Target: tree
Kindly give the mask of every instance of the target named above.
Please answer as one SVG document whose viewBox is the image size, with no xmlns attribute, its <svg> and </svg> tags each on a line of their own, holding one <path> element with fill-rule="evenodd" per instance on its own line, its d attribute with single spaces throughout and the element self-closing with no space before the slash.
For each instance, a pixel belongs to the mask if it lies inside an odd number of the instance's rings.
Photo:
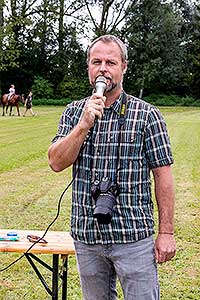
<svg viewBox="0 0 200 300">
<path fill-rule="evenodd" d="M 3 73 L 11 68 L 16 67 L 18 66 L 18 62 L 17 60 L 19 56 L 19 51 L 16 46 L 16 42 L 13 36 L 12 27 L 6 19 L 5 21 L 4 14 L 5 4 L 4 0 L 0 0 L 0 91 L 1 93 L 3 87 L 2 85 Z"/>
<path fill-rule="evenodd" d="M 185 91 L 190 81 L 197 57 L 198 48 L 194 48 L 192 43 L 195 39 L 191 29 L 191 7 L 188 0 L 176 0 L 172 2 L 159 0 L 78 0 L 0 0 L 0 68 L 2 79 L 2 87 L 6 86 L 12 82 L 19 88 L 21 93 L 26 93 L 31 87 L 36 76 L 43 78 L 53 84 L 54 94 L 59 97 L 70 92 L 77 98 L 77 90 L 81 93 L 88 88 L 85 81 L 87 77 L 86 52 L 85 38 L 90 40 L 94 37 L 108 33 L 115 34 L 129 45 L 129 67 L 125 79 L 125 87 L 128 92 L 141 94 L 159 91 L 172 92 Z M 198 70 L 195 76 L 198 78 Z M 81 88 L 76 88 L 80 84 Z"/>
<path fill-rule="evenodd" d="M 176 17 L 179 21 L 179 30 L 178 34 L 181 41 L 181 46 L 183 49 L 184 53 L 184 57 L 182 60 L 184 68 L 184 74 L 182 82 L 176 89 L 187 95 L 190 93 L 191 78 L 192 70 L 192 65 L 191 54 L 192 54 L 194 50 L 192 37 L 194 32 L 193 22 L 194 8 L 194 2 L 190 0 L 174 0 L 171 4 Z"/>
<path fill-rule="evenodd" d="M 83 6 L 82 1 L 68 0 L 70 1 L 58 0 L 43 0 L 39 1 L 35 0 L 28 1 L 24 0 L 19 1 L 15 0 L 9 0 L 8 7 L 11 7 L 7 16 L 8 23 L 9 21 L 11 33 L 16 46 L 13 48 L 18 50 L 17 65 L 20 69 L 16 70 L 16 66 L 4 73 L 4 80 L 11 81 L 12 77 L 17 81 L 22 91 L 30 89 L 35 76 L 40 76 L 52 82 L 56 91 L 58 85 L 63 79 L 65 74 L 72 73 L 72 64 L 74 64 L 74 70 L 79 69 L 79 74 L 86 74 L 80 66 L 83 59 L 80 59 L 82 52 L 81 46 L 78 44 L 77 29 L 76 25 L 79 11 Z M 74 71 L 74 77 L 77 72 Z"/>
<path fill-rule="evenodd" d="M 13 67 L 17 66 L 17 61 L 16 61 L 19 56 L 19 52 L 16 48 L 16 43 L 12 33 L 12 27 L 6 19 L 5 21 L 4 15 L 4 11 L 5 5 L 4 0 L 0 0 L 0 72 L 7 70 L 9 67 Z"/>
<path fill-rule="evenodd" d="M 193 26 L 193 30 L 192 43 L 193 47 L 191 55 L 192 64 L 191 81 L 191 91 L 194 96 L 199 99 L 200 99 L 200 4 L 196 4 L 195 12 L 194 13 Z"/>
<path fill-rule="evenodd" d="M 35 77 L 33 84 L 31 88 L 31 90 L 33 93 L 35 99 L 48 98 L 52 98 L 53 96 L 53 91 L 52 84 L 48 82 L 48 81 L 43 78 L 39 76 L 37 77 Z"/>
<path fill-rule="evenodd" d="M 139 97 L 142 97 L 144 89 L 148 92 L 169 91 L 173 91 L 178 84 L 180 84 L 184 75 L 183 61 L 184 57 L 184 50 L 181 44 L 182 40 L 179 35 L 180 31 L 180 21 L 176 16 L 170 4 L 157 0 L 143 0 L 131 6 L 129 13 L 126 19 L 126 26 L 122 29 L 127 38 L 129 47 L 129 68 L 127 74 L 126 84 L 129 89 L 130 86 L 131 92 L 136 93 L 139 89 Z"/>
<path fill-rule="evenodd" d="M 56 86 L 62 81 L 65 75 L 70 76 L 76 76 L 83 77 L 85 74 L 82 67 L 84 64 L 83 62 L 84 52 L 81 46 L 78 41 L 78 32 L 76 19 L 77 15 L 84 5 L 78 1 L 72 1 L 67 3 L 68 5 L 65 4 L 64 0 L 58 0 L 59 5 L 56 4 L 55 9 L 58 22 L 58 33 L 55 34 L 57 45 L 55 45 L 58 50 L 53 53 L 52 57 L 51 66 L 52 66 L 51 71 L 50 77 L 54 76 L 54 82 Z"/>
<path fill-rule="evenodd" d="M 16 1 L 17 0 L 4 1 L 0 0 L 3 5 L 3 22 L 1 22 L 0 32 L 1 46 L 0 51 L 3 51 L 0 54 L 0 67 L 2 78 L 2 89 L 7 90 L 7 87 L 10 82 L 15 83 L 17 87 L 17 92 L 19 92 L 18 87 L 23 86 L 26 76 L 22 77 L 23 69 L 20 61 L 24 62 L 23 55 L 23 51 L 26 46 L 26 37 L 28 36 L 27 27 L 31 25 L 30 19 L 30 15 L 34 15 L 34 5 L 37 0 L 27 1 L 28 0 Z"/>
<path fill-rule="evenodd" d="M 103 34 L 109 33 L 113 33 L 118 32 L 120 26 L 124 20 L 126 16 L 126 14 L 128 10 L 126 8 L 133 3 L 138 2 L 135 0 L 132 1 L 128 0 L 105 0 L 101 1 L 96 0 L 90 1 L 84 0 L 87 10 L 88 14 L 90 23 L 92 24 L 92 31 L 94 32 L 95 36 L 99 36 Z M 98 11 L 98 19 L 96 16 L 96 11 Z"/>
</svg>

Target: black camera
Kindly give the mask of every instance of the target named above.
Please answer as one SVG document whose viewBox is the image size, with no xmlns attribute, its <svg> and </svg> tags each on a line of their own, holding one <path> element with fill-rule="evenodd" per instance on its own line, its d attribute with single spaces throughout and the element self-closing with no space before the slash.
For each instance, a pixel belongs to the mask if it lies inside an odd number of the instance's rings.
<svg viewBox="0 0 200 300">
<path fill-rule="evenodd" d="M 93 216 L 97 219 L 98 223 L 103 224 L 109 224 L 111 221 L 113 208 L 114 204 L 115 206 L 116 198 L 119 194 L 119 188 L 117 184 L 113 182 L 107 177 L 102 177 L 101 181 L 95 180 L 92 185 L 91 189 L 91 193 L 93 198 L 96 202 L 96 207 L 95 207 Z"/>
</svg>

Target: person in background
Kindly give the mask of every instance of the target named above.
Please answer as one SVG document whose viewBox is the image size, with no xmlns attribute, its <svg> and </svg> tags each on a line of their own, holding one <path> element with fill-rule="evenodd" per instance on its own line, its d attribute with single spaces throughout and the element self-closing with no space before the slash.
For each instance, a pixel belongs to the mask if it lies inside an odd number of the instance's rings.
<svg viewBox="0 0 200 300">
<path fill-rule="evenodd" d="M 30 91 L 27 98 L 26 98 L 24 106 L 25 106 L 25 110 L 23 114 L 23 117 L 25 117 L 27 111 L 30 110 L 31 113 L 33 117 L 34 115 L 35 117 L 35 114 L 32 109 L 32 92 Z"/>
<path fill-rule="evenodd" d="M 9 89 L 8 99 L 8 103 L 10 101 L 12 96 L 15 95 L 15 86 L 12 84 Z"/>
<path fill-rule="evenodd" d="M 88 49 L 87 58 L 89 79 L 91 86 L 95 89 L 99 76 L 103 76 L 106 83 L 106 88 L 103 95 L 96 89 L 92 95 L 81 100 L 73 102 L 67 106 L 61 117 L 57 134 L 53 139 L 48 151 L 49 165 L 55 172 L 59 172 L 73 165 L 74 180 L 72 190 L 71 236 L 73 237 L 84 300 L 117 300 L 116 283 L 116 278 L 119 278 L 125 300 L 156 300 L 160 299 L 157 263 L 163 263 L 172 259 L 176 251 L 176 245 L 174 235 L 174 196 L 173 177 L 171 167 L 173 160 L 169 138 L 165 122 L 159 110 L 152 105 L 125 92 L 123 88 L 123 77 L 127 69 L 128 61 L 126 45 L 114 35 L 104 35 L 94 40 Z M 150 173 L 152 173 L 155 186 L 155 197 L 158 208 L 158 229 L 154 230 L 153 204 Z M 153 235 L 156 230 L 157 236 L 154 241 Z"/>
</svg>

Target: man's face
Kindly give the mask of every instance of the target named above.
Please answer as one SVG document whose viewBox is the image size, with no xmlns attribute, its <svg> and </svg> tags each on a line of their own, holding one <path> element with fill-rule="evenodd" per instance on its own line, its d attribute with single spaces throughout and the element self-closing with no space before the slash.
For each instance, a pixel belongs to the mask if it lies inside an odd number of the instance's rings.
<svg viewBox="0 0 200 300">
<path fill-rule="evenodd" d="M 96 78 L 100 75 L 103 75 L 107 80 L 107 85 L 106 92 L 110 92 L 119 88 L 121 88 L 121 84 L 123 79 L 123 74 L 127 67 L 127 64 L 122 61 L 121 51 L 118 45 L 114 42 L 105 43 L 99 40 L 91 49 L 90 54 L 90 58 L 88 64 L 88 72 L 90 83 L 94 88 Z"/>
</svg>

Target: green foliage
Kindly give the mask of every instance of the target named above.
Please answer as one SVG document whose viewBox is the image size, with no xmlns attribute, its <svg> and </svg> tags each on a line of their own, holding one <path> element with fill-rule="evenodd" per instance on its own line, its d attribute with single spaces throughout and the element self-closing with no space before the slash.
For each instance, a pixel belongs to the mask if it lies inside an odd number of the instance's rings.
<svg viewBox="0 0 200 300">
<path fill-rule="evenodd" d="M 37 106 L 42 105 L 61 106 L 65 106 L 71 102 L 72 100 L 69 98 L 53 99 L 41 98 L 39 99 L 33 99 L 32 103 Z"/>
<path fill-rule="evenodd" d="M 18 47 L 17 46 L 16 42 L 13 37 L 13 34 L 11 26 L 8 24 L 3 27 L 4 26 L 0 26 L 0 72 L 7 70 L 9 70 L 9 68 L 18 67 L 19 67 L 19 64 L 18 59 L 20 55 L 20 51 Z"/>
<path fill-rule="evenodd" d="M 31 89 L 35 99 L 45 98 L 50 99 L 48 98 L 53 98 L 53 85 L 50 83 L 45 79 L 39 76 L 38 75 L 35 79 Z"/>
<path fill-rule="evenodd" d="M 57 93 L 62 96 L 60 97 L 69 98 L 73 100 L 77 100 L 86 97 L 91 91 L 89 84 L 88 79 L 84 79 L 74 78 L 69 76 L 65 76 L 62 82 L 58 85 L 58 88 Z"/>
<path fill-rule="evenodd" d="M 87 77 L 86 48 L 85 40 L 88 44 L 88 38 L 104 33 L 115 33 L 127 43 L 129 50 L 129 65 L 125 79 L 124 87 L 127 92 L 133 94 L 138 94 L 144 90 L 145 95 L 152 93 L 176 93 L 183 96 L 192 94 L 199 99 L 200 74 L 199 65 L 199 26 L 198 9 L 193 9 L 193 1 L 185 0 L 163 1 L 159 0 L 123 1 L 84 1 L 80 0 L 60 1 L 51 0 L 47 1 L 8 1 L 0 1 L 0 69 L 3 73 L 1 85 L 3 92 L 7 91 L 8 83 L 14 82 L 20 93 L 26 93 L 31 87 L 36 76 L 44 77 L 52 85 L 53 91 L 45 91 L 45 95 L 36 89 L 35 97 L 59 98 L 68 97 L 78 99 L 88 94 L 89 89 L 84 81 Z M 99 13 L 98 20 L 93 13 L 93 9 Z M 124 27 L 119 26 L 123 20 Z M 195 22 L 191 22 L 193 16 Z"/>
<path fill-rule="evenodd" d="M 149 95 L 143 98 L 143 99 L 152 104 L 156 106 L 189 106 L 200 107 L 200 100 L 190 96 L 182 97 L 175 95 L 155 94 L 151 94 Z M 42 105 L 59 106 L 65 106 L 73 101 L 73 100 L 78 100 L 82 98 L 83 97 L 78 97 L 73 99 L 72 97 L 64 98 L 57 98 L 59 99 L 52 98 L 46 99 L 48 98 L 33 99 L 33 105 L 36 106 Z M 85 96 L 85 94 L 82 95 Z"/>
<path fill-rule="evenodd" d="M 192 52 L 190 55 L 192 62 L 191 82 L 191 91 L 194 96 L 198 98 L 200 98 L 200 4 L 197 4 L 196 7 L 194 16 L 193 21 L 193 33 L 192 40 L 193 44 L 192 48 Z"/>
<path fill-rule="evenodd" d="M 183 39 L 181 31 L 181 22 L 185 22 L 180 17 L 175 14 L 172 7 L 169 3 L 162 2 L 158 0 L 144 0 L 133 4 L 127 17 L 127 21 L 123 31 L 127 37 L 129 49 L 129 67 L 127 73 L 126 87 L 132 92 L 137 91 L 137 92 L 145 90 L 148 92 L 162 91 L 164 89 L 171 92 L 175 90 L 178 85 L 183 86 L 184 78 L 186 71 L 184 47 L 182 45 Z"/>
</svg>

